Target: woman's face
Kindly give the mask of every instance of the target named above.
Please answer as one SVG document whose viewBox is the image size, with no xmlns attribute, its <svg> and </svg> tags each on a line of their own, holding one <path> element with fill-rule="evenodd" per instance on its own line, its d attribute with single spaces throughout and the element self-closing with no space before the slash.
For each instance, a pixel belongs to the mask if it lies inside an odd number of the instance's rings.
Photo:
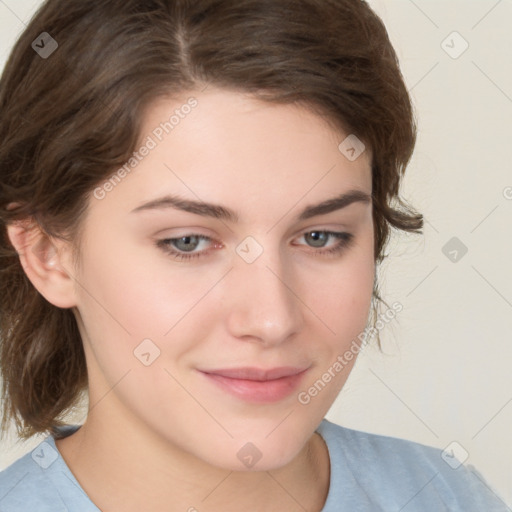
<svg viewBox="0 0 512 512">
<path fill-rule="evenodd" d="M 95 190 L 85 222 L 80 266 L 75 273 L 78 317 L 88 365 L 92 416 L 106 424 L 122 425 L 216 466 L 237 470 L 278 468 L 292 460 L 305 445 L 342 388 L 356 359 L 343 357 L 366 326 L 374 281 L 372 201 L 356 200 L 341 208 L 310 208 L 356 190 L 370 197 L 372 188 L 370 154 L 366 150 L 357 159 L 346 146 L 338 147 L 349 134 L 335 133 L 322 118 L 296 106 L 272 105 L 242 94 L 211 88 L 204 92 L 153 102 L 144 120 L 140 148 L 130 165 Z M 351 234 L 339 237 L 324 232 Z"/>
</svg>

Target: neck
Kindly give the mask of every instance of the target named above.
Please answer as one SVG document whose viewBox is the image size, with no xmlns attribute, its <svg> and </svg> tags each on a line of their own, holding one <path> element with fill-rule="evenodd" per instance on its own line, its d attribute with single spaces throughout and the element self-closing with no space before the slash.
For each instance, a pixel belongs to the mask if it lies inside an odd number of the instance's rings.
<svg viewBox="0 0 512 512">
<path fill-rule="evenodd" d="M 213 466 L 182 450 L 136 422 L 116 422 L 93 411 L 80 429 L 72 435 L 56 442 L 59 451 L 78 481 L 93 503 L 104 512 L 119 510 L 128 512 L 144 510 L 174 512 L 199 512 L 206 509 L 212 512 L 244 509 L 257 512 L 306 510 L 320 512 L 326 500 L 329 486 L 329 455 L 323 439 L 315 432 L 295 458 L 283 467 L 268 471 L 233 471 Z"/>
</svg>

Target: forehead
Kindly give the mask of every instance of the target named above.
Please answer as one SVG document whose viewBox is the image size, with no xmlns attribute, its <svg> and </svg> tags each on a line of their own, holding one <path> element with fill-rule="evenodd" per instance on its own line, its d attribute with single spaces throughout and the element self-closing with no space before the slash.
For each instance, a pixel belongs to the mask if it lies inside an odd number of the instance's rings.
<svg viewBox="0 0 512 512">
<path fill-rule="evenodd" d="M 175 135 L 203 137 L 204 142 L 221 140 L 223 144 L 229 143 L 230 139 L 239 144 L 244 138 L 253 145 L 263 142 L 275 141 L 276 144 L 293 146 L 297 150 L 297 143 L 306 139 L 310 142 L 321 139 L 323 143 L 337 145 L 350 134 L 333 126 L 333 119 L 314 111 L 314 105 L 293 103 L 285 104 L 260 100 L 251 94 L 208 86 L 205 91 L 193 91 L 172 97 L 159 97 L 147 106 L 143 118 L 141 137 L 153 135 L 160 141 L 171 133 Z"/>
<path fill-rule="evenodd" d="M 208 87 L 204 92 L 191 92 L 172 98 L 159 98 L 148 106 L 143 119 L 138 148 L 150 147 L 134 168 L 108 197 L 108 201 L 122 201 L 124 210 L 136 208 L 142 201 L 149 201 L 165 193 L 178 194 L 185 198 L 228 204 L 238 211 L 263 216 L 262 207 L 272 209 L 273 205 L 287 209 L 300 202 L 299 208 L 309 203 L 325 199 L 355 188 L 371 193 L 371 154 L 365 150 L 355 161 L 350 161 L 339 147 L 349 134 L 334 129 L 323 117 L 295 104 L 280 104 L 264 102 L 247 94 Z M 274 219 L 276 211 L 269 213 Z"/>
</svg>

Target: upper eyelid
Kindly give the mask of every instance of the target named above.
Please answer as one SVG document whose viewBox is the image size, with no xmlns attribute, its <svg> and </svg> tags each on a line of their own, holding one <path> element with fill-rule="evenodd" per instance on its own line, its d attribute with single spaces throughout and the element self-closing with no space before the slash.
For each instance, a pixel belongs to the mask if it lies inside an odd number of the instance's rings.
<svg viewBox="0 0 512 512">
<path fill-rule="evenodd" d="M 154 235 L 154 238 L 163 240 L 176 239 L 188 236 L 195 236 L 208 238 L 215 241 L 219 241 L 216 236 L 207 234 L 202 231 L 204 229 L 209 232 L 209 228 L 178 228 L 170 228 L 167 230 L 160 230 L 160 232 L 165 232 L 171 230 L 183 230 L 182 234 L 163 236 L 159 234 Z M 303 228 L 296 231 L 293 237 L 301 236 L 305 234 L 317 231 L 322 232 L 349 233 L 353 233 L 356 228 L 355 225 L 350 227 L 347 225 L 343 227 L 337 226 L 329 227 L 325 226 L 309 228 Z M 249 232 L 247 235 L 242 237 L 242 239 L 251 234 Z"/>
</svg>

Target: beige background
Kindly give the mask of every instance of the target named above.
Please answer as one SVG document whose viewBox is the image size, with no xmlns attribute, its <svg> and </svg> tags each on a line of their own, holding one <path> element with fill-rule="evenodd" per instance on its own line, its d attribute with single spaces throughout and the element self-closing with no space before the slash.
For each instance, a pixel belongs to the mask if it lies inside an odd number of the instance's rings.
<svg viewBox="0 0 512 512">
<path fill-rule="evenodd" d="M 512 167 L 510 156 L 512 129 L 512 2 L 508 0 L 374 0 L 369 3 L 384 20 L 401 62 L 404 76 L 415 103 L 419 126 L 418 144 L 403 190 L 407 199 L 426 216 L 425 236 L 396 237 L 388 250 L 393 254 L 382 268 L 384 297 L 390 305 L 398 300 L 405 309 L 381 331 L 385 355 L 369 347 L 362 354 L 346 386 L 329 413 L 330 420 L 352 428 L 408 439 L 443 448 L 455 440 L 469 453 L 467 463 L 474 464 L 508 503 L 512 505 L 512 373 L 509 366 L 512 361 Z M 0 0 L 0 62 L 2 66 L 15 40 L 40 2 L 36 0 Z M 0 444 L 0 470 L 40 442 L 35 438 L 29 444 L 15 445 L 14 440 Z M 444 247 L 454 236 L 469 249 L 463 257 L 457 246 Z M 466 41 L 469 46 L 460 56 Z"/>
</svg>

